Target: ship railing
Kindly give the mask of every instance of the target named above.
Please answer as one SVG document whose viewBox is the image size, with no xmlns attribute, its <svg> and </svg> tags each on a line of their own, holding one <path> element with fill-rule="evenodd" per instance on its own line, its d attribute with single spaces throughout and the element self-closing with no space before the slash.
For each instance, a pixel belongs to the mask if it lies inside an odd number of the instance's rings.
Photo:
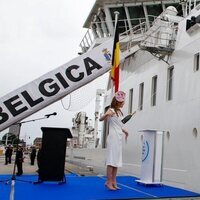
<svg viewBox="0 0 200 200">
<path fill-rule="evenodd" d="M 91 23 L 90 29 L 88 29 L 83 38 L 81 41 L 80 45 L 82 52 L 83 53 L 87 52 L 95 43 L 99 41 L 100 44 L 102 40 L 113 36 L 114 32 L 114 21 L 107 21 L 101 22 L 103 21 L 99 22 L 95 22 Z M 123 37 L 127 36 L 127 40 L 130 35 L 136 34 L 135 30 L 139 29 L 145 31 L 149 29 L 151 25 L 149 21 L 150 20 L 146 21 L 146 18 L 133 18 L 135 19 L 126 20 L 128 19 L 119 20 L 119 32 L 122 33 L 123 33 Z M 155 16 L 148 16 L 148 19 L 153 19 L 153 20 L 157 17 Z M 111 29 L 109 32 L 107 24 L 110 24 Z M 145 30 L 143 27 L 145 23 Z"/>
<path fill-rule="evenodd" d="M 131 48 L 139 43 L 144 40 L 145 33 L 148 31 L 151 26 L 152 26 L 153 22 L 143 22 L 135 26 L 131 29 L 127 31 L 123 32 L 125 33 L 120 34 L 120 48 L 122 52 L 127 51 L 125 50 L 130 50 L 130 48 Z"/>
<path fill-rule="evenodd" d="M 87 52 L 87 51 L 93 43 L 93 41 L 94 41 L 96 37 L 95 38 L 95 34 L 93 34 L 91 29 L 88 29 L 83 38 L 81 41 L 80 46 L 83 53 Z"/>
<path fill-rule="evenodd" d="M 173 25 L 174 24 L 169 22 L 165 22 L 162 24 L 155 24 L 146 32 L 143 40 L 139 45 L 141 49 L 152 51 L 152 53 L 167 54 L 169 54 L 173 52 L 175 48 L 176 37 L 177 33 L 177 26 Z"/>
<path fill-rule="evenodd" d="M 120 34 L 121 35 L 125 35 L 129 36 L 136 33 L 135 31 L 137 30 L 141 30 L 144 29 L 144 24 L 145 26 L 145 30 L 144 30 L 145 32 L 152 26 L 154 21 L 156 20 L 157 16 L 149 15 L 148 16 L 148 20 L 147 22 L 146 18 L 137 18 L 133 20 L 130 20 L 132 25 L 132 28 L 128 29 L 127 29 Z M 138 23 L 135 23 L 136 22 Z"/>
</svg>

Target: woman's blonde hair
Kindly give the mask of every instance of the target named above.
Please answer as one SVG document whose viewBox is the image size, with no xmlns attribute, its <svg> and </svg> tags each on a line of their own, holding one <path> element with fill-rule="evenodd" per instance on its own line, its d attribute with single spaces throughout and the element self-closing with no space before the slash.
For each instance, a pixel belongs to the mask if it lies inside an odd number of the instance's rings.
<svg viewBox="0 0 200 200">
<path fill-rule="evenodd" d="M 115 97 L 113 97 L 110 107 L 114 109 L 114 110 L 118 117 L 119 115 L 118 116 L 119 112 L 123 117 L 123 114 L 121 110 L 120 108 L 119 110 L 119 105 L 124 102 L 121 102 L 117 101 Z"/>
</svg>

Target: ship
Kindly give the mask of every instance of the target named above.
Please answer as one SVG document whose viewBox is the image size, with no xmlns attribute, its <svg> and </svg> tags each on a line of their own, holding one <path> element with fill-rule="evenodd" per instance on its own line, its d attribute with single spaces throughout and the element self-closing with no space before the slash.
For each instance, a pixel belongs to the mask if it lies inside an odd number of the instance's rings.
<svg viewBox="0 0 200 200">
<path fill-rule="evenodd" d="M 84 24 L 84 28 L 88 29 L 80 44 L 81 50 L 79 54 L 83 55 L 114 37 L 115 30 L 116 14 L 118 17 L 118 24 L 121 62 L 120 63 L 120 89 L 126 93 L 126 101 L 122 111 L 126 115 L 135 111 L 137 113 L 124 125 L 129 132 L 128 142 L 123 141 L 123 167 L 119 169 L 119 175 L 128 175 L 137 177 L 141 177 L 142 165 L 141 159 L 143 142 L 144 138 L 143 130 L 160 131 L 163 133 L 162 161 L 161 164 L 162 170 L 161 175 L 162 183 L 176 187 L 200 193 L 200 158 L 199 154 L 200 148 L 200 78 L 200 1 L 192 0 L 169 0 L 165 1 L 151 0 L 96 0 Z M 83 143 L 77 143 L 68 150 L 68 161 L 81 165 L 87 166 L 105 175 L 105 165 L 106 137 L 108 133 L 108 124 L 99 122 L 100 115 L 108 109 L 112 96 L 112 80 L 107 78 L 107 88 L 99 88 L 96 98 L 97 98 L 95 112 L 95 125 L 90 142 L 93 141 L 92 148 L 83 148 Z M 81 141 L 84 141 L 84 135 L 81 135 Z M 72 130 L 77 129 L 73 126 Z"/>
<path fill-rule="evenodd" d="M 96 105 L 94 109 L 94 129 L 89 122 L 85 111 L 80 111 L 73 120 L 72 131 L 74 138 L 68 138 L 66 154 L 67 163 L 86 168 L 95 175 L 84 177 L 72 172 L 67 178 L 67 183 L 65 187 L 42 184 L 38 188 L 29 185 L 26 194 L 21 189 L 15 193 L 18 198 L 27 199 L 27 194 L 31 198 L 43 199 L 47 197 L 52 199 L 61 198 L 67 196 L 72 199 L 141 199 L 176 198 L 199 199 L 200 195 L 200 165 L 199 150 L 200 146 L 199 125 L 200 114 L 198 109 L 200 105 L 199 82 L 200 64 L 199 60 L 200 44 L 200 5 L 198 0 L 168 0 L 164 1 L 150 0 L 96 0 L 83 26 L 88 29 L 80 44 L 81 50 L 78 57 L 0 98 L 0 131 L 16 124 L 20 126 L 25 118 L 61 99 L 101 76 L 110 72 L 114 37 L 118 23 L 120 50 L 120 89 L 126 93 L 126 103 L 122 110 L 125 116 L 136 111 L 132 118 L 124 124 L 129 133 L 128 141 L 123 140 L 123 167 L 119 168 L 118 175 L 118 185 L 123 188 L 114 192 L 108 191 L 104 185 L 106 178 L 105 156 L 106 150 L 106 138 L 108 134 L 108 122 L 99 122 L 100 115 L 109 108 L 113 93 L 113 84 L 110 78 L 107 79 L 107 88 L 99 88 L 96 92 Z M 9 190 L 11 199 L 14 197 L 15 169 L 10 180 L 10 175 L 2 176 L 0 182 L 11 181 L 12 191 L 8 185 L 4 185 L 3 198 L 8 199 Z M 30 179 L 34 181 L 38 176 L 24 176 L 22 181 Z M 21 183 L 21 188 L 25 188 L 25 184 Z M 43 117 L 47 118 L 56 112 Z M 15 182 L 20 186 L 20 180 Z"/>
</svg>

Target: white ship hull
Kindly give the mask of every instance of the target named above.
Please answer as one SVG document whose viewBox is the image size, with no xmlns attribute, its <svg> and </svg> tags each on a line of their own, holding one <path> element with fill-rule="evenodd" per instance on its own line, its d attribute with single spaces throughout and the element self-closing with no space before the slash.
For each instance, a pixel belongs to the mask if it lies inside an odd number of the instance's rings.
<svg viewBox="0 0 200 200">
<path fill-rule="evenodd" d="M 119 169 L 119 174 L 128 175 L 132 175 L 140 177 L 141 169 L 142 135 L 139 131 L 145 129 L 149 129 L 165 131 L 164 138 L 163 172 L 162 177 L 163 183 L 189 190 L 196 192 L 200 192 L 200 155 L 199 157 L 200 148 L 200 69 L 194 69 L 195 55 L 200 52 L 200 35 L 199 22 L 194 32 L 186 31 L 186 19 L 179 21 L 177 32 L 175 48 L 172 54 L 167 59 L 167 55 L 163 60 L 158 58 L 143 50 L 138 50 L 126 57 L 124 61 L 121 65 L 120 89 L 126 92 L 127 96 L 127 101 L 123 109 L 125 116 L 129 111 L 129 102 L 128 97 L 132 88 L 133 90 L 133 99 L 132 110 L 138 110 L 139 95 L 139 84 L 144 83 L 143 100 L 143 108 L 139 110 L 136 114 L 125 126 L 129 133 L 128 142 L 123 144 L 123 167 Z M 68 149 L 67 153 L 70 160 L 86 165 L 92 166 L 101 173 L 105 174 L 105 167 L 104 163 L 105 149 L 98 148 L 96 149 Z M 152 107 L 152 78 L 157 76 L 156 105 Z M 169 89 L 169 68 L 173 66 L 172 87 Z M 199 8 L 192 10 L 191 15 L 186 18 L 189 19 L 193 16 L 199 16 L 200 12 Z M 105 107 L 109 105 L 110 98 L 106 98 Z M 171 97 L 168 96 L 171 89 Z M 108 97 L 110 96 L 108 91 Z"/>
</svg>

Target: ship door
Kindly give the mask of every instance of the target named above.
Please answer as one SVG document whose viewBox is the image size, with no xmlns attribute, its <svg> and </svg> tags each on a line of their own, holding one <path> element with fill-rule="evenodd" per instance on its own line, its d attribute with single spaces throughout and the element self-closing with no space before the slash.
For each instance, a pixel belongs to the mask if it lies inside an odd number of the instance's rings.
<svg viewBox="0 0 200 200">
<path fill-rule="evenodd" d="M 108 120 L 105 120 L 103 126 L 102 142 L 102 148 L 106 148 L 106 140 L 109 133 L 109 129 L 108 126 L 109 128 Z M 109 106 L 107 106 L 104 111 L 106 112 L 109 108 Z"/>
</svg>

